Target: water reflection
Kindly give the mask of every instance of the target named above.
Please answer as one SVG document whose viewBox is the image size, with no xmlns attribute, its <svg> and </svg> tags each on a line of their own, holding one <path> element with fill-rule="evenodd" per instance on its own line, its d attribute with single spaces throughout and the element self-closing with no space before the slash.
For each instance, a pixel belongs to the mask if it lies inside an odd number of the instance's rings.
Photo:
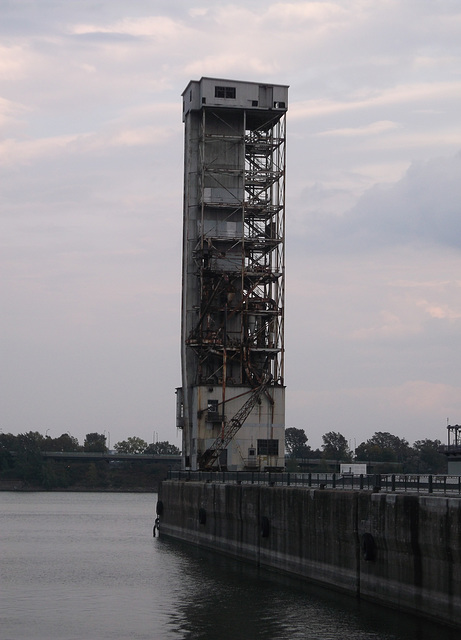
<svg viewBox="0 0 461 640">
<path fill-rule="evenodd" d="M 2 605 L 0 612 L 1 640 L 129 640 L 298 640 L 456 640 L 459 634 L 355 599 L 186 545 L 161 538 L 152 538 L 155 496 L 129 494 L 19 494 L 3 492 L 0 496 L 2 551 L 0 570 Z"/>
<path fill-rule="evenodd" d="M 460 636 L 452 631 L 405 614 L 399 613 L 285 576 L 280 575 L 172 540 L 160 539 L 158 552 L 167 556 L 174 556 L 181 568 L 181 584 L 177 593 L 178 597 L 175 624 L 182 637 L 192 640 L 236 640 L 254 638 L 265 640 L 297 640 L 382 640 L 433 640 L 434 636 L 439 640 L 454 640 Z"/>
</svg>

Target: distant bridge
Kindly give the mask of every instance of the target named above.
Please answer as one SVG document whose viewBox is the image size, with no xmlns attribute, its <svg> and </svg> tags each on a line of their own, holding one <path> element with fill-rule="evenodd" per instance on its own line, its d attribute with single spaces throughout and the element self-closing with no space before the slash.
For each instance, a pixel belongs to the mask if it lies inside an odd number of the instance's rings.
<svg viewBox="0 0 461 640">
<path fill-rule="evenodd" d="M 101 460 L 109 462 L 114 461 L 133 461 L 147 463 L 147 462 L 160 463 L 166 463 L 170 465 L 176 465 L 181 463 L 181 455 L 163 454 L 132 454 L 120 453 L 98 452 L 61 452 L 52 451 L 48 452 L 42 452 L 42 457 L 57 460 L 69 460 L 87 462 L 101 461 Z"/>
</svg>

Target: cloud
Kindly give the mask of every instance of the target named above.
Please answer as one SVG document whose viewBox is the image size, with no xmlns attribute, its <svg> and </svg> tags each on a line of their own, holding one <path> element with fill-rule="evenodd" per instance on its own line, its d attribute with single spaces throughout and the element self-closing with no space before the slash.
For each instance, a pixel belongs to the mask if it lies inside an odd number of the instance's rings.
<svg viewBox="0 0 461 640">
<path fill-rule="evenodd" d="M 359 137 L 373 135 L 378 135 L 385 132 L 397 129 L 401 126 L 399 124 L 391 121 L 377 121 L 361 127 L 336 129 L 322 132 L 314 134 L 318 136 L 353 137 Z"/>
<path fill-rule="evenodd" d="M 0 79 L 8 81 L 12 81 L 23 75 L 25 71 L 27 56 L 23 47 L 19 45 L 15 45 L 10 47 L 0 46 Z"/>
<path fill-rule="evenodd" d="M 39 160 L 41 158 L 57 154 L 61 154 L 67 150 L 71 144 L 82 139 L 82 136 L 74 135 L 65 135 L 39 139 L 23 140 L 7 139 L 0 143 L 0 165 L 5 166 L 12 166 Z"/>
<path fill-rule="evenodd" d="M 367 341 L 398 339 L 406 338 L 422 332 L 422 328 L 420 324 L 407 324 L 400 315 L 383 309 L 379 314 L 379 324 L 366 328 L 354 329 L 350 335 L 351 340 L 356 340 L 360 342 Z"/>
<path fill-rule="evenodd" d="M 454 384 L 434 382 L 422 379 L 414 378 L 398 384 L 383 385 L 353 386 L 321 390 L 288 388 L 288 424 L 295 424 L 305 429 L 312 447 L 321 445 L 321 434 L 331 429 L 342 433 L 348 440 L 352 448 L 367 440 L 377 431 L 386 431 L 407 439 L 411 444 L 418 439 L 445 439 L 447 416 L 458 421 L 461 386 Z M 290 414 L 303 416 L 301 421 L 292 418 Z"/>
<path fill-rule="evenodd" d="M 19 123 L 25 115 L 29 109 L 23 105 L 12 101 L 7 99 L 0 96 L 0 127 L 6 128 L 7 124 L 10 128 L 15 125 Z"/>
<path fill-rule="evenodd" d="M 461 249 L 461 217 L 459 213 L 459 204 L 461 200 L 461 151 L 452 158 L 435 158 L 424 163 L 414 163 L 399 182 L 390 186 L 377 186 L 366 193 L 347 216 L 346 227 L 355 234 L 368 236 L 362 239 L 379 243 L 404 243 L 421 241 L 427 243 L 436 243 Z"/>
<path fill-rule="evenodd" d="M 459 320 L 461 317 L 461 309 L 459 310 L 454 309 L 452 305 L 448 303 L 436 304 L 426 299 L 420 299 L 417 304 L 424 310 L 426 314 L 432 318 L 440 320 Z M 459 290 L 458 295 L 455 301 L 459 298 Z"/>
<path fill-rule="evenodd" d="M 69 27 L 69 32 L 77 35 L 98 34 L 126 35 L 134 37 L 145 37 L 154 38 L 160 41 L 169 42 L 173 39 L 176 41 L 190 34 L 190 29 L 181 24 L 178 20 L 165 16 L 145 16 L 137 18 L 126 18 L 104 26 L 93 24 L 77 24 Z"/>
<path fill-rule="evenodd" d="M 256 55 L 248 56 L 244 51 L 235 51 L 237 52 L 219 54 L 215 53 L 205 56 L 186 65 L 185 70 L 188 74 L 195 77 L 199 77 L 205 74 L 219 77 L 228 75 L 239 74 L 249 75 L 251 73 L 257 74 L 257 77 L 268 76 L 279 72 L 279 64 L 270 59 L 264 60 Z"/>
<path fill-rule="evenodd" d="M 461 82 L 433 82 L 410 84 L 403 84 L 381 89 L 369 88 L 350 94 L 348 100 L 339 100 L 317 99 L 297 102 L 290 107 L 290 118 L 296 119 L 310 117 L 324 116 L 328 114 L 358 110 L 409 103 L 424 104 L 430 101 L 437 103 L 445 99 L 458 101 L 461 94 Z"/>
<path fill-rule="evenodd" d="M 461 249 L 461 218 L 458 205 L 461 201 L 461 151 L 456 156 L 436 158 L 423 162 L 412 163 L 402 179 L 392 184 L 379 184 L 368 190 L 350 210 L 340 215 L 324 215 L 311 213 L 306 217 L 304 236 L 312 244 L 313 248 L 336 250 L 341 247 L 346 251 L 361 249 L 369 252 L 374 247 L 411 244 L 437 244 Z"/>
<path fill-rule="evenodd" d="M 0 166 L 13 166 L 35 162 L 45 158 L 67 155 L 75 155 L 88 156 L 98 151 L 109 150 L 115 147 L 129 147 L 148 146 L 152 148 L 163 145 L 171 137 L 176 135 L 176 130 L 160 125 L 159 126 L 129 127 L 125 126 L 109 127 L 104 131 L 79 134 L 73 134 L 32 139 L 7 139 L 0 143 Z"/>
<path fill-rule="evenodd" d="M 323 432 L 332 428 L 369 438 L 376 423 L 390 431 L 405 428 L 404 437 L 433 436 L 439 416 L 461 416 L 461 382 L 457 357 L 461 335 L 459 219 L 461 128 L 459 122 L 459 5 L 454 2 L 407 2 L 366 0 L 198 2 L 99 2 L 83 13 L 81 4 L 41 0 L 38 14 L 29 2 L 4 3 L 1 25 L 0 75 L 2 82 L 0 105 L 2 181 L 2 295 L 7 313 L 3 315 L 5 399 L 4 429 L 22 429 L 37 422 L 50 426 L 94 430 L 110 425 L 126 439 L 128 425 L 160 425 L 165 439 L 174 437 L 173 387 L 179 382 L 180 263 L 183 153 L 180 93 L 190 79 L 206 75 L 291 84 L 287 128 L 287 274 L 286 325 L 287 417 L 292 424 Z M 431 410 L 418 411 L 418 399 L 430 401 Z"/>
<path fill-rule="evenodd" d="M 350 16 L 350 12 L 344 6 L 339 3 L 331 2 L 289 2 L 275 3 L 268 6 L 267 13 L 267 17 L 273 20 L 276 24 L 290 27 L 302 24 L 315 22 L 324 25 L 332 21 L 336 21 L 341 20 L 347 16 Z"/>
</svg>

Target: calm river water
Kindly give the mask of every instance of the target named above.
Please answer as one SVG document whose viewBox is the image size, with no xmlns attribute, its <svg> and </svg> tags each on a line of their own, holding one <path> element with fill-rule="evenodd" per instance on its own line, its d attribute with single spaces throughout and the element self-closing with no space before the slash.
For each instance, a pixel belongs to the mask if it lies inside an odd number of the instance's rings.
<svg viewBox="0 0 461 640">
<path fill-rule="evenodd" d="M 415 619 L 269 573 L 250 566 L 174 542 L 151 537 L 156 496 L 151 494 L 51 493 L 18 493 L 0 492 L 0 640 L 158 640 L 179 639 L 202 640 L 434 640 L 455 640 L 459 635 Z"/>
</svg>

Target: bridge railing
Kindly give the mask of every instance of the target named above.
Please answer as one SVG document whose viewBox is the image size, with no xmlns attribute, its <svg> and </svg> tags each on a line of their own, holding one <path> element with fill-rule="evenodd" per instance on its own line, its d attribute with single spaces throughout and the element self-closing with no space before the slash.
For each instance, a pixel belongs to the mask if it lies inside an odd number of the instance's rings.
<svg viewBox="0 0 461 640">
<path fill-rule="evenodd" d="M 461 476 L 418 474 L 383 474 L 361 475 L 326 473 L 261 472 L 255 471 L 193 471 L 187 470 L 181 471 L 169 470 L 167 478 L 171 480 L 244 484 L 276 486 L 298 486 L 310 488 L 352 490 L 366 490 L 376 492 L 404 492 L 452 495 L 461 495 Z"/>
</svg>

